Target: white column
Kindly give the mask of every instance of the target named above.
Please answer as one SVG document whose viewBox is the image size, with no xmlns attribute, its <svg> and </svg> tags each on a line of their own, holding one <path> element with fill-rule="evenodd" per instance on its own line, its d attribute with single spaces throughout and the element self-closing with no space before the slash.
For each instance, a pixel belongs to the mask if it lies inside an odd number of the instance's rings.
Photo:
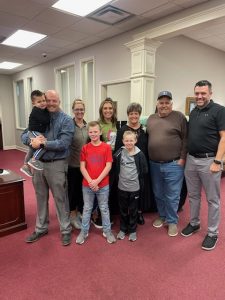
<svg viewBox="0 0 225 300">
<path fill-rule="evenodd" d="M 155 79 L 155 54 L 157 49 L 162 43 L 158 41 L 151 40 L 146 38 L 140 38 L 125 44 L 125 46 L 129 48 L 131 52 L 131 98 L 131 102 L 139 102 L 142 106 L 143 110 L 142 114 L 146 116 L 155 111 L 154 87 Z"/>
</svg>

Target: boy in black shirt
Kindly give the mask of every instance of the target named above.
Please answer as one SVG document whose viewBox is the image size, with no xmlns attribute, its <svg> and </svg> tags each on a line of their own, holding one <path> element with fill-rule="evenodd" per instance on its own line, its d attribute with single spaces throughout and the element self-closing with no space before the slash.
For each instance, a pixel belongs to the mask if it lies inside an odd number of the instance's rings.
<svg viewBox="0 0 225 300">
<path fill-rule="evenodd" d="M 29 117 L 29 126 L 28 124 L 29 135 L 30 139 L 31 139 L 39 135 L 44 134 L 50 122 L 50 115 L 46 107 L 46 100 L 44 95 L 45 94 L 38 90 L 35 90 L 31 93 L 31 97 L 33 108 Z M 43 168 L 42 164 L 39 160 L 46 150 L 43 148 L 35 149 L 35 150 L 31 147 L 29 147 L 29 150 L 25 158 L 24 163 L 24 164 L 20 170 L 25 174 L 28 176 L 32 177 L 31 167 L 37 170 L 43 170 Z"/>
</svg>

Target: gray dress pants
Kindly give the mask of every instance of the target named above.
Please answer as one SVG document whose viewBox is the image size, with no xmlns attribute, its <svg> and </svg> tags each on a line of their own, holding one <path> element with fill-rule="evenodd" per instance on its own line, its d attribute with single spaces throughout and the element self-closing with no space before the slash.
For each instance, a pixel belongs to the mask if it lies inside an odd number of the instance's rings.
<svg viewBox="0 0 225 300">
<path fill-rule="evenodd" d="M 201 194 L 202 186 L 205 192 L 208 204 L 208 235 L 211 236 L 218 235 L 218 229 L 220 218 L 220 192 L 221 172 L 215 173 L 210 172 L 209 168 L 213 161 L 215 157 L 205 158 L 196 158 L 188 154 L 185 169 L 185 175 L 186 181 L 190 204 L 190 223 L 192 226 L 200 224 L 200 218 Z"/>
<path fill-rule="evenodd" d="M 58 160 L 51 162 L 43 162 L 43 171 L 34 170 L 33 183 L 34 188 L 36 193 L 37 205 L 36 232 L 43 232 L 48 229 L 49 217 L 49 209 L 48 205 L 49 197 L 49 191 L 51 191 L 54 199 L 56 211 L 60 227 L 60 230 L 62 234 L 70 233 L 72 228 L 71 228 L 69 216 L 69 205 L 67 189 L 67 170 L 68 166 L 66 160 L 64 159 L 62 160 Z"/>
</svg>

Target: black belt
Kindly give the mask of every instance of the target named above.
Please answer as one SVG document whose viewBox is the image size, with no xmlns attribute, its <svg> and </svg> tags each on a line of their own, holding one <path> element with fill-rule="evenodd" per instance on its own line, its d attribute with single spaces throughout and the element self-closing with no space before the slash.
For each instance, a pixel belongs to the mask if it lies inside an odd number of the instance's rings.
<svg viewBox="0 0 225 300">
<path fill-rule="evenodd" d="M 190 155 L 195 157 L 196 158 L 202 158 L 215 157 L 216 155 L 216 153 L 212 152 L 210 153 L 189 153 Z"/>
<path fill-rule="evenodd" d="M 48 163 L 57 161 L 61 160 L 65 160 L 65 158 L 61 158 L 57 159 L 40 159 L 41 162 Z"/>
<path fill-rule="evenodd" d="M 163 161 L 153 161 L 152 159 L 152 162 L 156 163 L 160 163 L 165 164 L 166 163 L 170 163 L 174 161 L 176 161 L 180 159 L 180 157 L 178 157 L 171 160 Z"/>
</svg>

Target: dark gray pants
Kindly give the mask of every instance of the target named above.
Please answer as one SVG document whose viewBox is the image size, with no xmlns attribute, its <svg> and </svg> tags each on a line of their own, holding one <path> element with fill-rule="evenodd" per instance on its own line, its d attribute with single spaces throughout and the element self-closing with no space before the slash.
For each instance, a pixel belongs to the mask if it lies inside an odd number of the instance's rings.
<svg viewBox="0 0 225 300">
<path fill-rule="evenodd" d="M 49 197 L 49 190 L 51 191 L 54 199 L 55 205 L 61 233 L 64 234 L 71 232 L 71 228 L 69 216 L 69 205 L 67 187 L 67 170 L 68 166 L 66 160 L 57 160 L 53 162 L 43 162 L 43 171 L 34 170 L 33 183 L 36 195 L 37 205 L 36 232 L 43 232 L 48 229 L 49 211 L 48 205 Z"/>
<path fill-rule="evenodd" d="M 190 224 L 194 226 L 200 224 L 200 218 L 201 194 L 202 186 L 205 192 L 208 204 L 208 236 L 218 235 L 218 230 L 220 218 L 220 190 L 221 172 L 215 173 L 210 172 L 209 168 L 213 161 L 215 157 L 209 158 L 196 158 L 188 154 L 187 158 L 185 170 L 185 175 L 190 204 Z"/>
</svg>

